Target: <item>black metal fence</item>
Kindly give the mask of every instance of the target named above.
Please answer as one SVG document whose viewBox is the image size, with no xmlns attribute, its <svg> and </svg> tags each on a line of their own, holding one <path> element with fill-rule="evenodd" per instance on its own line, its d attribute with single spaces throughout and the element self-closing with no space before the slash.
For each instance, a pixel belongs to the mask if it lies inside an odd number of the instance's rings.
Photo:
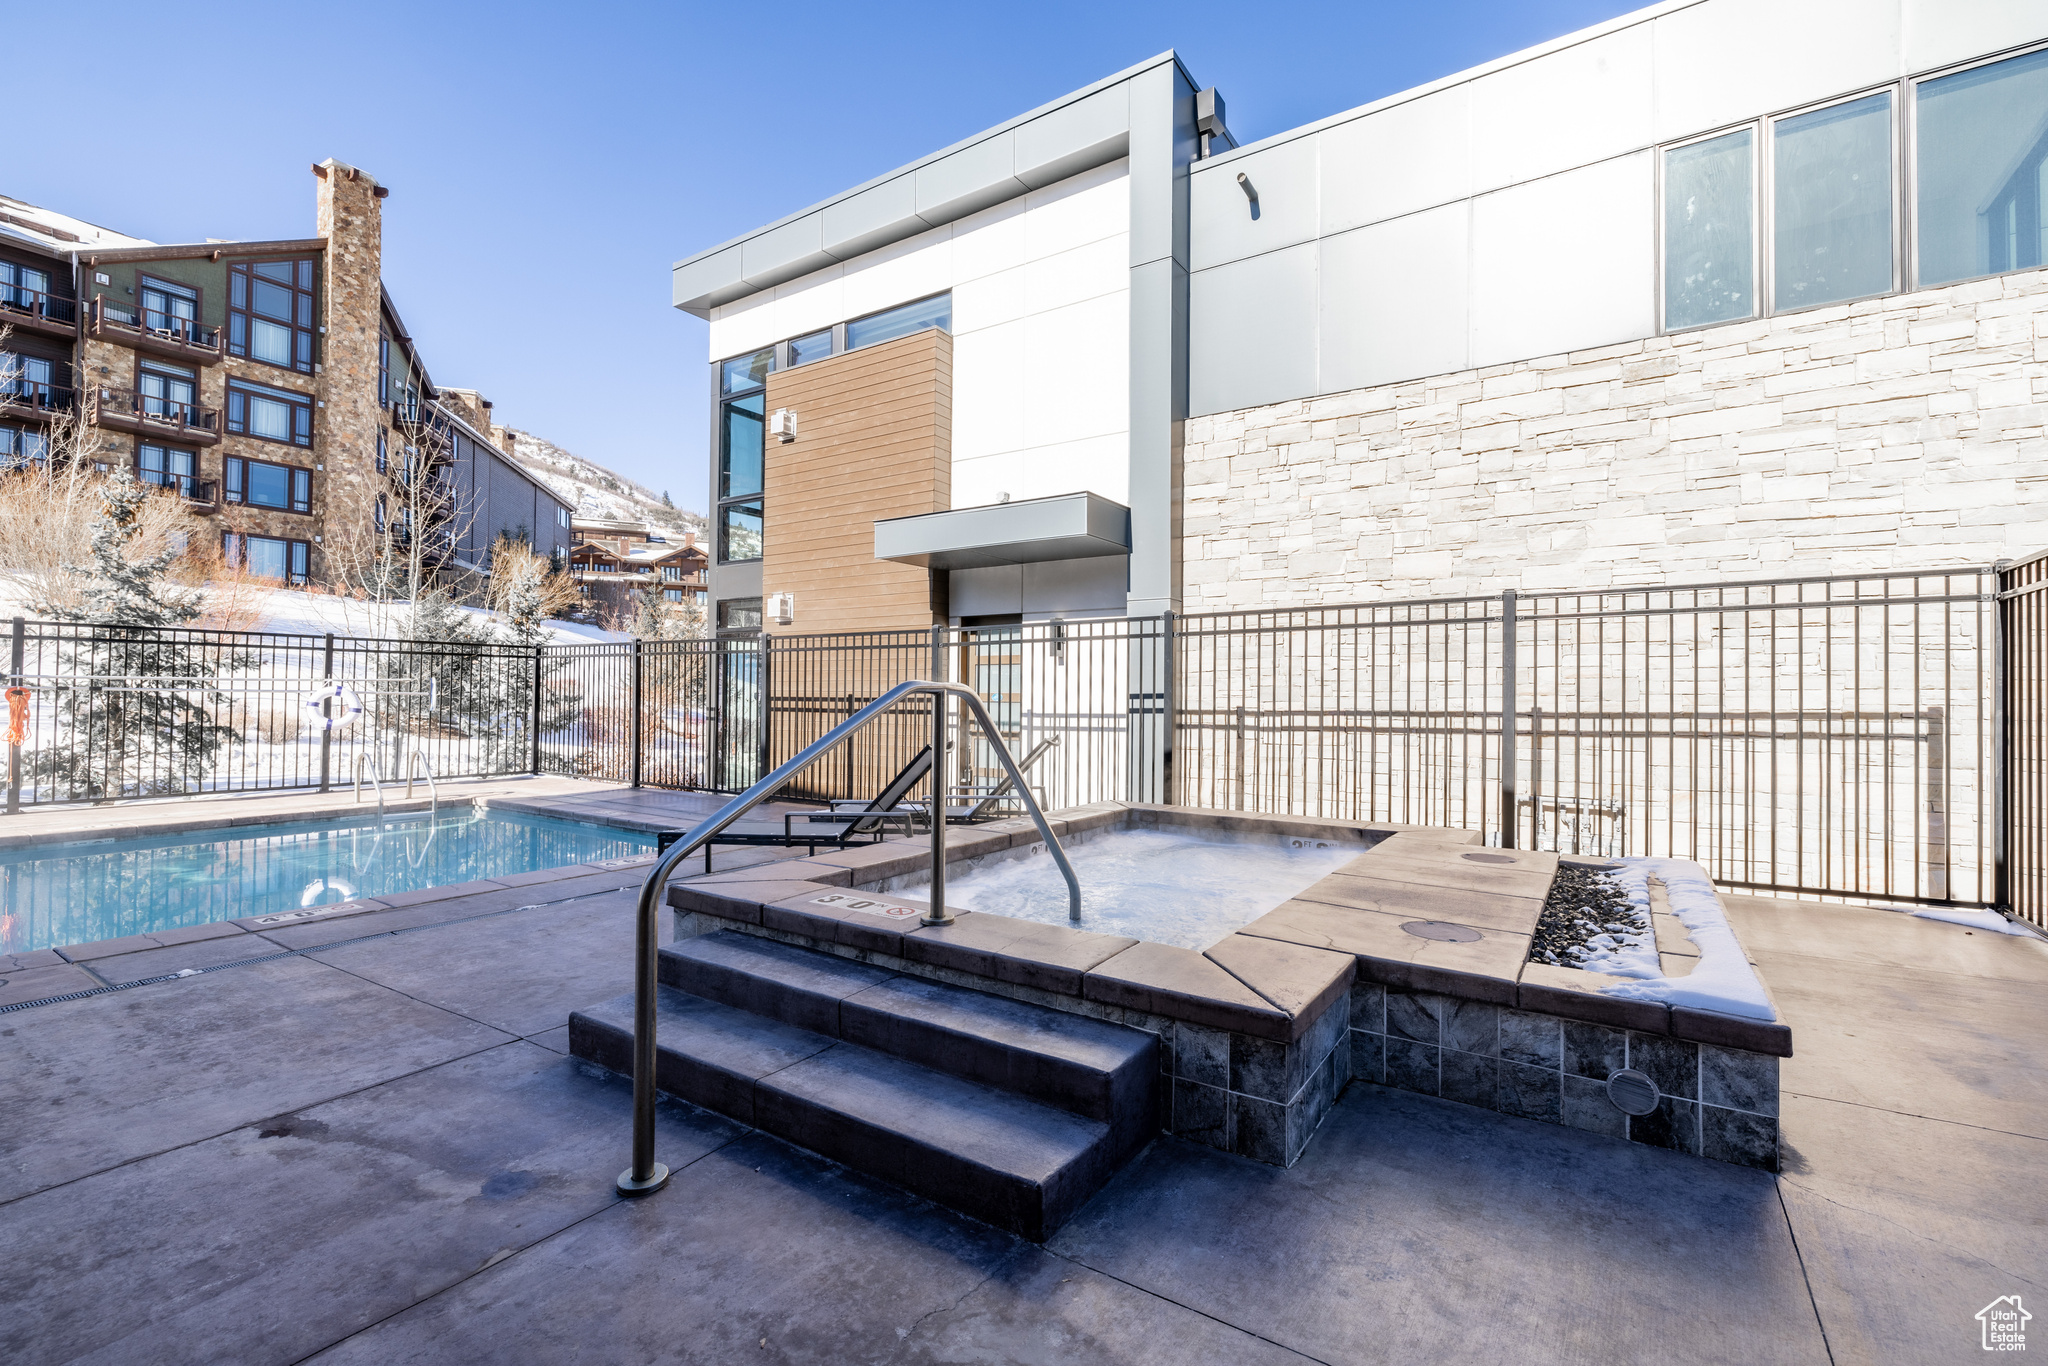
<svg viewBox="0 0 2048 1366">
<path fill-rule="evenodd" d="M 661 787 L 738 791 L 898 682 L 939 675 L 974 687 L 1048 808 L 1112 799 L 1482 829 L 1491 842 L 1575 852 L 1695 858 L 1725 886 L 1915 903 L 2010 906 L 2038 925 L 2048 913 L 2048 554 L 2018 564 L 1972 569 L 963 628 L 539 647 L 474 646 L 191 631 L 142 632 L 16 623 L 12 674 L 28 689 L 8 804 L 350 784 L 360 769 L 397 782 L 423 763 L 441 777 L 549 772 Z M 871 795 L 929 739 L 929 700 L 920 698 L 799 776 L 791 794 L 814 799 Z M 950 783 L 987 782 L 997 771 L 982 736 L 955 736 L 944 769 Z"/>
</svg>

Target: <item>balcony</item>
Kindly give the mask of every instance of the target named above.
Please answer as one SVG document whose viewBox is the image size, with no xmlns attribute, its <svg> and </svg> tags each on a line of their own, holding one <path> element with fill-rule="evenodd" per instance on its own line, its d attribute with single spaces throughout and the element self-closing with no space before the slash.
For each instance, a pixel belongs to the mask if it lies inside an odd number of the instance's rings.
<svg viewBox="0 0 2048 1366">
<path fill-rule="evenodd" d="M 61 414 L 71 412 L 75 401 L 75 391 L 69 388 L 21 379 L 0 382 L 0 416 L 32 422 L 49 423 Z"/>
<path fill-rule="evenodd" d="M 71 339 L 76 338 L 78 310 L 76 301 L 18 286 L 0 285 L 0 328 L 9 328 L 28 333 Z"/>
<path fill-rule="evenodd" d="M 103 295 L 96 295 L 90 304 L 87 331 L 92 337 L 131 347 L 139 351 L 202 366 L 217 364 L 224 356 L 224 345 L 221 330 L 153 309 L 138 309 L 107 300 Z"/>
<path fill-rule="evenodd" d="M 141 482 L 176 492 L 192 511 L 203 514 L 210 514 L 218 510 L 217 482 L 186 475 L 166 474 L 145 471 L 140 476 Z"/>
<path fill-rule="evenodd" d="M 93 391 L 90 418 L 96 425 L 121 431 L 166 438 L 190 446 L 212 446 L 221 440 L 219 410 L 145 395 L 131 389 L 102 386 Z"/>
</svg>

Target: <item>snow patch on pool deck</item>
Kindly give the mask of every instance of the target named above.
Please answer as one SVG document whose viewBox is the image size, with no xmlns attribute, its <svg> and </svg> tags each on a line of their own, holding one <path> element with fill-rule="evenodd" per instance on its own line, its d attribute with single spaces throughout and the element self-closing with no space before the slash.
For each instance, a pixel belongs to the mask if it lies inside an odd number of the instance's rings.
<svg viewBox="0 0 2048 1366">
<path fill-rule="evenodd" d="M 1706 871 L 1696 862 L 1665 858 L 1623 858 L 1613 876 L 1645 919 L 1652 914 L 1650 882 L 1662 882 L 1670 912 L 1684 925 L 1700 956 L 1690 973 L 1679 977 L 1664 977 L 1652 953 L 1647 971 L 1641 964 L 1621 961 L 1599 970 L 1636 979 L 1603 988 L 1604 995 L 1698 1008 L 1763 1021 L 1777 1021 L 1778 1015 L 1734 933 Z"/>
</svg>

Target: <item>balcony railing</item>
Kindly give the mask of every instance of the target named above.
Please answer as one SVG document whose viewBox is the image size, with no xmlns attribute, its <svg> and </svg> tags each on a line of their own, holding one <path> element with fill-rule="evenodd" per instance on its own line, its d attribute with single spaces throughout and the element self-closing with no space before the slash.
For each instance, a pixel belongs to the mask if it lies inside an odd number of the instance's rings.
<svg viewBox="0 0 2048 1366">
<path fill-rule="evenodd" d="M 140 482 L 175 491 L 184 501 L 195 505 L 195 510 L 209 512 L 217 506 L 217 483 L 211 480 L 202 480 L 194 476 L 147 471 L 140 474 Z"/>
<path fill-rule="evenodd" d="M 74 336 L 77 329 L 77 306 L 75 301 L 24 287 L 0 284 L 0 327 L 18 327 L 25 330 L 63 336 Z"/>
<path fill-rule="evenodd" d="M 174 434 L 191 444 L 211 445 L 220 441 L 220 423 L 218 410 L 144 394 L 131 389 L 102 386 L 95 390 L 92 419 L 96 424 L 133 432 Z"/>
<path fill-rule="evenodd" d="M 65 387 L 17 378 L 0 382 L 0 410 L 14 417 L 27 416 L 47 420 L 54 415 L 70 411 L 75 402 L 75 391 Z"/>
<path fill-rule="evenodd" d="M 89 329 L 93 336 L 110 337 L 142 350 L 207 363 L 218 361 L 224 353 L 221 330 L 156 309 L 129 307 L 96 294 L 91 304 Z"/>
</svg>

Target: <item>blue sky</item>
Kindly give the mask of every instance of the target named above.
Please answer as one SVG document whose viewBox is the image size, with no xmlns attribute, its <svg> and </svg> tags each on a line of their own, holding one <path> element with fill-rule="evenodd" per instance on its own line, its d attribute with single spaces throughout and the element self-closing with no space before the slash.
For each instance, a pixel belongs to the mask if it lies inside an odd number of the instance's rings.
<svg viewBox="0 0 2048 1366">
<path fill-rule="evenodd" d="M 22 7 L 8 20 L 9 50 L 48 58 L 8 63 L 16 127 L 0 165 L 0 192 L 158 241 L 285 238 L 312 234 L 312 163 L 330 155 L 363 167 L 394 188 L 386 204 L 384 276 L 438 383 L 481 388 L 507 420 L 702 509 L 705 491 L 705 325 L 668 307 L 668 268 L 674 260 L 783 215 L 1171 47 L 1226 99 L 1232 132 L 1251 141 L 1636 9 L 1612 0 L 1475 0 L 1203 6 L 1133 3 L 779 5 L 488 4 L 227 5 L 101 4 L 84 17 L 63 6 Z"/>
</svg>

